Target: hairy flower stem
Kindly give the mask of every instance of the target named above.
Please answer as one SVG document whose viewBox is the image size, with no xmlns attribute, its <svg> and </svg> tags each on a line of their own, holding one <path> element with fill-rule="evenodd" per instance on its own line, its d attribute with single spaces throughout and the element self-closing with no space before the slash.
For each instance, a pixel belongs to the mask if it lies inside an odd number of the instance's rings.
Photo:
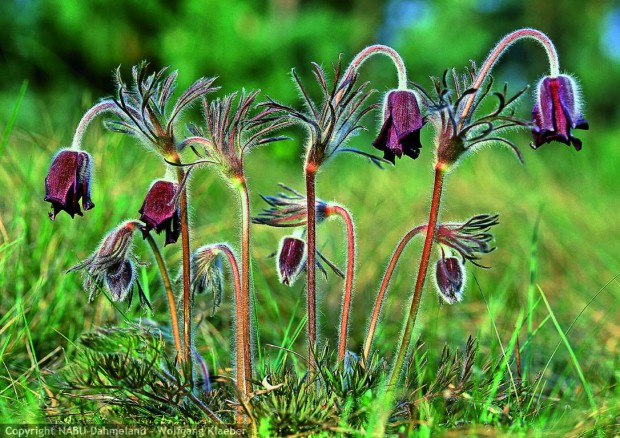
<svg viewBox="0 0 620 438">
<path fill-rule="evenodd" d="M 242 318 L 240 322 L 240 326 L 243 336 L 243 361 L 245 369 L 245 375 L 244 379 L 247 393 L 252 391 L 251 381 L 252 373 L 251 341 L 250 328 L 251 297 L 250 294 L 251 287 L 250 266 L 250 229 L 251 221 L 250 212 L 249 195 L 245 179 L 242 177 L 238 177 L 238 186 L 241 203 L 242 217 L 242 239 L 241 246 L 242 254 L 241 259 L 242 263 L 241 272 L 241 284 L 242 288 L 241 299 Z"/>
<path fill-rule="evenodd" d="M 547 35 L 542 32 L 535 29 L 528 28 L 524 28 L 512 32 L 500 40 L 491 52 L 479 70 L 472 86 L 478 92 L 470 94 L 460 115 L 458 129 L 460 130 L 466 123 L 470 115 L 469 113 L 480 88 L 495 64 L 511 45 L 521 39 L 533 39 L 543 46 L 547 54 L 550 71 L 550 76 L 555 77 L 559 76 L 559 60 L 557 52 L 553 43 Z"/>
<path fill-rule="evenodd" d="M 177 177 L 180 188 L 181 186 L 180 203 L 182 249 L 183 285 L 183 357 L 186 370 L 186 379 L 189 383 L 190 387 L 193 386 L 192 367 L 191 351 L 192 343 L 192 329 L 191 325 L 192 305 L 192 300 L 190 286 L 191 271 L 190 260 L 190 245 L 188 215 L 188 202 L 186 185 L 183 184 L 185 176 L 185 170 L 181 167 L 177 167 Z"/>
<path fill-rule="evenodd" d="M 363 348 L 363 358 L 367 359 L 369 356 L 380 315 L 385 299 L 390 280 L 400 257 L 407 245 L 414 237 L 427 228 L 425 224 L 414 228 L 405 234 L 399 243 L 391 258 L 384 275 L 376 298 L 374 304 L 366 337 Z"/>
<path fill-rule="evenodd" d="M 229 262 L 234 280 L 236 319 L 237 323 L 236 334 L 236 381 L 238 396 L 241 400 L 245 401 L 247 397 L 247 376 L 244 364 L 245 364 L 244 352 L 246 344 L 244 339 L 243 322 L 245 318 L 244 312 L 241 279 L 238 264 L 236 259 L 231 249 L 226 244 L 218 244 L 217 249 L 225 254 Z M 240 401 L 237 413 L 237 420 L 239 424 L 243 423 L 243 407 Z"/>
<path fill-rule="evenodd" d="M 179 329 L 177 311 L 175 303 L 175 299 L 169 274 L 164 260 L 156 242 L 149 232 L 147 235 L 147 240 L 150 246 L 159 269 L 167 296 L 170 315 L 170 319 L 175 346 L 177 361 L 181 360 L 182 347 Z"/>
<path fill-rule="evenodd" d="M 73 150 L 80 150 L 82 141 L 87 128 L 91 121 L 96 117 L 106 112 L 118 113 L 118 107 L 113 101 L 108 100 L 98 103 L 86 112 L 80 121 L 73 137 L 71 148 Z"/>
<path fill-rule="evenodd" d="M 352 300 L 355 263 L 355 237 L 353 221 L 349 211 L 343 207 L 338 205 L 331 205 L 327 208 L 326 215 L 337 214 L 341 216 L 345 224 L 347 233 L 347 264 L 345 280 L 345 286 L 342 303 L 339 334 L 338 353 L 338 362 L 342 361 L 346 353 L 350 311 Z"/>
<path fill-rule="evenodd" d="M 316 308 L 316 204 L 316 175 L 318 168 L 313 162 L 307 162 L 305 168 L 306 193 L 307 207 L 307 309 L 307 324 L 308 346 L 308 360 L 310 375 L 314 374 L 316 367 L 315 357 L 317 333 Z"/>
<path fill-rule="evenodd" d="M 398 89 L 402 90 L 407 89 L 407 77 L 406 68 L 402 59 L 396 50 L 384 45 L 372 45 L 359 52 L 348 67 L 347 73 L 358 70 L 362 63 L 372 56 L 377 54 L 381 54 L 389 57 L 396 67 L 398 75 Z M 346 78 L 348 75 L 346 74 L 342 77 Z"/>
<path fill-rule="evenodd" d="M 434 237 L 436 231 L 445 172 L 438 164 L 435 170 L 435 174 L 433 192 L 425 241 L 420 261 L 419 269 L 410 309 L 406 319 L 405 327 L 402 333 L 399 348 L 391 373 L 388 384 L 388 388 L 395 388 L 399 378 L 406 355 L 412 339 L 413 331 L 421 299 L 422 292 L 429 263 Z"/>
</svg>

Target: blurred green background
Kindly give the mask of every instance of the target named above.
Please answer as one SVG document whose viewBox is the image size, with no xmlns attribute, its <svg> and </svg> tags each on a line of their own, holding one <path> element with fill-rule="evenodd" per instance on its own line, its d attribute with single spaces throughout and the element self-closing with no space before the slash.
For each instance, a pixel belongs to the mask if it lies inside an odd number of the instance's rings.
<svg viewBox="0 0 620 438">
<path fill-rule="evenodd" d="M 15 391 L 1 394 L 9 407 L 18 391 L 25 398 L 34 384 L 32 368 L 44 357 L 42 368 L 55 370 L 64 360 L 59 348 L 70 350 L 72 341 L 90 326 L 122 319 L 103 298 L 88 306 L 78 275 L 64 275 L 65 270 L 92 251 L 103 234 L 121 220 L 135 216 L 151 180 L 163 174 L 162 166 L 133 141 L 105 131 L 95 122 L 83 146 L 95 156 L 96 169 L 93 200 L 98 207 L 73 221 L 62 213 L 54 224 L 47 219 L 43 182 L 53 151 L 68 144 L 81 115 L 96 101 L 113 93 L 112 71 L 120 65 L 127 81 L 131 66 L 146 58 L 154 67 L 178 69 L 181 89 L 200 76 L 218 76 L 221 93 L 257 88 L 281 102 L 300 104 L 289 77 L 293 66 L 310 82 L 312 60 L 327 67 L 342 53 L 345 64 L 364 46 L 379 42 L 394 47 L 404 56 L 410 79 L 429 87 L 429 77 L 452 67 L 463 68 L 472 59 L 480 63 L 498 39 L 518 27 L 534 27 L 547 33 L 557 45 L 562 70 L 574 74 L 583 88 L 584 113 L 592 129 L 575 133 L 585 144 L 579 153 L 558 143 L 546 145 L 536 152 L 529 149 L 529 133 L 515 133 L 512 137 L 525 155 L 526 166 L 521 166 L 506 149 L 487 149 L 469 158 L 448 178 L 443 219 L 460 221 L 478 213 L 500 212 L 502 222 L 495 232 L 498 250 L 483 260 L 494 269 L 471 269 L 464 303 L 451 307 L 438 305 L 429 280 L 419 332 L 430 345 L 462 345 L 470 333 L 480 338 L 483 351 L 495 336 L 507 342 L 520 308 L 527 307 L 532 233 L 541 214 L 536 282 L 545 290 L 565 329 L 601 289 L 569 334 L 593 387 L 601 392 L 618 376 L 620 263 L 619 143 L 620 3 L 612 1 L 576 2 L 465 0 L 322 1 L 274 0 L 261 2 L 200 0 L 154 1 L 3 0 L 0 21 L 0 132 L 4 133 L 0 149 L 0 236 L 0 340 L 1 376 Z M 386 263 L 397 241 L 409 228 L 426 220 L 432 174 L 432 132 L 427 126 L 420 160 L 405 159 L 382 171 L 358 158 L 339 156 L 320 174 L 318 196 L 349 206 L 356 220 L 358 241 L 357 292 L 351 331 L 351 349 L 359 350 L 369 310 Z M 254 227 L 255 284 L 262 343 L 280 344 L 289 319 L 300 322 L 304 302 L 293 315 L 294 306 L 303 296 L 303 279 L 290 289 L 278 284 L 271 255 L 284 231 Z M 193 245 L 226 240 L 236 245 L 238 212 L 234 199 L 214 172 L 202 169 L 192 180 Z M 291 129 L 292 140 L 258 150 L 247 160 L 253 212 L 265 207 L 257 194 L 273 194 L 279 181 L 302 190 L 301 161 L 303 130 Z M 506 80 L 514 92 L 546 74 L 545 54 L 537 44 L 527 41 L 514 46 L 493 71 L 499 85 Z M 405 255 L 393 282 L 381 334 L 382 351 L 390 355 L 420 250 L 418 241 Z M 212 319 L 208 302 L 197 304 L 204 314 L 197 343 L 214 367 L 228 367 L 230 302 Z M 324 297 L 321 313 L 324 336 L 334 341 L 342 283 L 334 277 L 320 285 Z M 383 93 L 396 84 L 394 70 L 387 60 L 376 58 L 363 66 L 361 76 Z M 320 227 L 319 246 L 341 266 L 344 262 L 343 225 L 335 221 Z M 547 362 L 559 338 L 551 324 L 544 326 L 528 359 L 536 372 Z M 568 392 L 579 386 L 565 350 L 556 353 L 552 367 L 565 382 L 551 387 Z M 154 269 L 143 270 L 141 279 L 151 290 L 157 315 L 146 315 L 165 322 L 165 304 Z M 367 118 L 368 131 L 350 143 L 369 153 L 380 115 Z M 527 119 L 533 98 L 531 91 L 520 102 L 520 112 Z M 164 252 L 174 267 L 180 258 L 174 244 Z M 532 316 L 537 324 L 547 315 L 543 305 Z M 149 261 L 144 245 L 136 243 L 137 252 Z M 132 318 L 146 317 L 139 309 L 132 308 Z M 25 410 L 25 420 L 39 415 Z M 4 406 L 3 414 L 17 412 Z"/>
</svg>

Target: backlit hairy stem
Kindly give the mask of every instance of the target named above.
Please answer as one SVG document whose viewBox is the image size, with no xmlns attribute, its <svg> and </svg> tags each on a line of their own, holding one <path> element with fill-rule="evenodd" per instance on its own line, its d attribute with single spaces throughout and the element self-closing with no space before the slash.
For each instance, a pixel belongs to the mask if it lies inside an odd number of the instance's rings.
<svg viewBox="0 0 620 438">
<path fill-rule="evenodd" d="M 426 225 L 422 225 L 414 228 L 405 234 L 401 240 L 392 256 L 384 275 L 376 298 L 374 304 L 366 337 L 363 348 L 363 358 L 366 359 L 369 357 L 370 351 L 382 309 L 389 284 L 390 281 L 399 259 L 407 245 L 415 236 L 426 229 Z"/>
<path fill-rule="evenodd" d="M 426 235 L 413 296 L 409 312 L 406 317 L 405 327 L 402 333 L 399 348 L 391 373 L 388 384 L 389 388 L 395 388 L 399 378 L 406 355 L 412 339 L 414 326 L 419 308 L 423 288 L 425 280 L 435 233 L 436 231 L 445 172 L 442 168 L 436 167 L 433 192 Z"/>
<path fill-rule="evenodd" d="M 243 334 L 243 359 L 245 370 L 245 378 L 246 392 L 250 393 L 252 389 L 250 380 L 252 376 L 251 339 L 250 330 L 250 322 L 251 300 L 250 293 L 251 289 L 250 264 L 250 227 L 251 223 L 249 197 L 247 186 L 244 178 L 240 177 L 238 181 L 239 192 L 241 200 L 242 220 L 242 240 L 241 244 L 242 254 L 241 259 L 242 263 L 241 272 L 241 280 L 242 292 L 241 296 L 242 318 L 240 326 Z"/>
<path fill-rule="evenodd" d="M 178 360 L 181 359 L 182 348 L 181 339 L 179 331 L 178 319 L 175 299 L 169 274 L 164 260 L 156 242 L 150 232 L 147 235 L 147 240 L 151 248 L 160 272 L 164 286 L 167 295 L 170 318 L 174 341 Z"/>
<path fill-rule="evenodd" d="M 91 121 L 97 116 L 107 112 L 117 113 L 117 105 L 113 101 L 108 100 L 98 103 L 86 112 L 80 121 L 74 135 L 71 147 L 72 150 L 80 150 L 82 141 L 87 128 Z"/>
<path fill-rule="evenodd" d="M 542 45 L 546 52 L 549 62 L 550 76 L 555 77 L 559 75 L 559 60 L 557 52 L 553 43 L 547 35 L 542 32 L 535 29 L 527 28 L 523 28 L 512 32 L 501 39 L 491 52 L 478 72 L 472 86 L 477 92 L 470 95 L 465 104 L 459 118 L 459 131 L 470 116 L 469 112 L 480 89 L 483 83 L 496 63 L 512 44 L 522 39 L 532 39 Z"/>
<path fill-rule="evenodd" d="M 355 263 L 355 237 L 353 221 L 349 211 L 343 207 L 338 205 L 331 205 L 327 208 L 326 215 L 337 214 L 341 216 L 345 224 L 347 233 L 347 264 L 345 280 L 345 286 L 342 303 L 339 334 L 338 353 L 338 359 L 339 363 L 343 359 L 346 352 L 349 322 L 349 318 L 352 300 Z"/>
<path fill-rule="evenodd" d="M 316 312 L 316 204 L 316 178 L 317 166 L 311 162 L 307 162 L 305 169 L 307 212 L 307 248 L 308 252 L 307 257 L 307 320 L 308 354 L 309 371 L 311 375 L 315 372 L 316 365 L 314 354 L 316 350 L 317 329 Z"/>
<path fill-rule="evenodd" d="M 396 50 L 384 45 L 372 45 L 359 52 L 348 67 L 347 72 L 353 71 L 357 71 L 361 65 L 363 63 L 369 58 L 374 55 L 380 54 L 389 57 L 396 67 L 398 76 L 398 89 L 402 90 L 407 89 L 407 77 L 406 68 L 402 59 Z M 346 74 L 342 77 L 346 78 L 348 75 Z"/>
<path fill-rule="evenodd" d="M 245 368 L 245 354 L 246 346 L 244 338 L 243 323 L 245 319 L 243 303 L 241 280 L 237 261 L 230 247 L 224 244 L 217 244 L 216 248 L 225 254 L 229 262 L 231 269 L 234 282 L 236 318 L 237 323 L 236 334 L 236 381 L 238 394 L 241 399 L 245 400 L 247 397 L 247 376 Z M 239 423 L 243 422 L 242 407 L 241 402 L 237 414 Z"/>
<path fill-rule="evenodd" d="M 185 176 L 185 170 L 181 167 L 177 167 L 177 177 L 180 188 L 181 186 L 180 202 L 182 259 L 183 277 L 183 356 L 187 371 L 187 379 L 192 385 L 192 363 L 191 359 L 192 333 L 191 321 L 192 307 L 190 284 L 190 280 L 191 276 L 190 271 L 190 245 L 188 215 L 188 201 L 186 185 L 183 183 Z"/>
</svg>

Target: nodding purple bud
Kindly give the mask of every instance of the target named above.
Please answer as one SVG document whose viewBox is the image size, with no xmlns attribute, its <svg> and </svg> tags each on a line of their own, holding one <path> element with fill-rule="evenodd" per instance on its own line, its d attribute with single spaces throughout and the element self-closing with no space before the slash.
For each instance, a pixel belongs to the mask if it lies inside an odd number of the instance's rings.
<svg viewBox="0 0 620 438">
<path fill-rule="evenodd" d="M 307 254 L 305 241 L 299 238 L 292 236 L 287 236 L 281 240 L 277 256 L 277 269 L 279 274 L 280 282 L 288 286 L 292 286 L 302 269 L 305 267 Z"/>
<path fill-rule="evenodd" d="M 573 79 L 565 75 L 561 75 L 557 77 L 546 77 L 538 83 L 537 100 L 532 111 L 532 117 L 534 124 L 532 130 L 534 141 L 531 147 L 535 149 L 543 144 L 555 141 L 574 146 L 577 151 L 582 149 L 582 141 L 571 135 L 571 129 L 589 129 L 588 123 L 583 117 L 580 110 L 580 104 L 579 91 Z"/>
<path fill-rule="evenodd" d="M 462 295 L 464 286 L 465 274 L 464 268 L 460 260 L 455 257 L 443 257 L 436 263 L 435 277 L 437 289 L 441 297 L 449 304 L 453 304 L 462 300 Z"/>
<path fill-rule="evenodd" d="M 50 219 L 54 220 L 57 214 L 64 210 L 73 218 L 75 214 L 82 216 L 83 214 L 78 201 L 82 200 L 82 207 L 84 211 L 91 209 L 95 207 L 90 198 L 90 188 L 92 173 L 92 157 L 88 152 L 64 149 L 54 157 L 45 180 L 46 194 L 44 200 L 51 203 L 53 210 L 49 212 Z"/>
<path fill-rule="evenodd" d="M 89 292 L 89 301 L 93 300 L 103 288 L 108 290 L 113 301 L 122 301 L 131 296 L 131 292 L 136 281 L 136 271 L 131 250 L 133 234 L 139 224 L 135 221 L 127 221 L 122 223 L 110 232 L 91 256 L 69 269 L 69 271 L 84 270 L 84 289 Z"/>
<path fill-rule="evenodd" d="M 411 90 L 393 90 L 388 93 L 384 105 L 384 119 L 382 127 L 378 136 L 372 144 L 378 149 L 384 151 L 384 159 L 388 160 L 395 164 L 395 156 L 401 158 L 403 154 L 415 159 L 419 156 L 420 150 L 422 146 L 420 142 L 420 131 L 424 123 L 419 106 L 416 94 Z"/>
<path fill-rule="evenodd" d="M 180 210 L 176 202 L 176 196 L 178 189 L 178 184 L 169 181 L 161 180 L 156 180 L 149 190 L 139 211 L 141 215 L 140 220 L 147 224 L 142 228 L 144 239 L 152 228 L 159 234 L 164 229 L 166 234 L 165 245 L 176 242 L 180 234 L 181 228 Z"/>
</svg>

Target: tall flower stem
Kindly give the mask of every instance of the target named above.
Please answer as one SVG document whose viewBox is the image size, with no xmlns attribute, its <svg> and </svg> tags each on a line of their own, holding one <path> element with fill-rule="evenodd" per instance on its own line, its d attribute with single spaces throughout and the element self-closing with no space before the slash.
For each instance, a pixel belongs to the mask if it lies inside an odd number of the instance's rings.
<svg viewBox="0 0 620 438">
<path fill-rule="evenodd" d="M 240 326 L 243 336 L 243 361 L 245 369 L 245 384 L 247 393 L 252 391 L 251 383 L 252 371 L 251 342 L 250 325 L 251 299 L 250 292 L 251 288 L 250 265 L 250 227 L 251 223 L 250 210 L 249 195 L 245 179 L 242 177 L 238 177 L 238 187 L 241 203 L 242 216 L 241 257 L 241 288 L 242 286 L 241 301 L 242 317 Z"/>
<path fill-rule="evenodd" d="M 118 108 L 115 102 L 109 100 L 105 100 L 95 105 L 84 114 L 77 127 L 72 141 L 71 150 L 80 150 L 82 141 L 87 128 L 91 121 L 97 116 L 107 112 L 117 113 Z"/>
<path fill-rule="evenodd" d="M 165 261 L 156 242 L 150 232 L 146 236 L 154 256 L 159 269 L 167 296 L 172 330 L 176 353 L 177 353 L 177 360 L 181 360 L 182 347 L 179 329 L 177 311 L 175 303 L 175 299 L 170 278 Z"/>
<path fill-rule="evenodd" d="M 183 357 L 185 365 L 187 369 L 187 380 L 193 385 L 191 351 L 192 343 L 192 329 L 191 325 L 192 301 L 190 286 L 191 271 L 190 260 L 191 253 L 190 250 L 190 245 L 188 215 L 188 201 L 186 185 L 183 184 L 185 176 L 185 170 L 181 167 L 177 167 L 177 174 L 178 183 L 181 188 L 180 199 L 181 233 L 183 281 Z"/>
<path fill-rule="evenodd" d="M 406 68 L 402 59 L 396 50 L 384 45 L 372 45 L 360 51 L 352 61 L 347 69 L 347 73 L 353 71 L 357 71 L 361 65 L 363 63 L 369 58 L 374 55 L 379 54 L 389 57 L 396 67 L 398 75 L 398 89 L 403 90 L 407 88 L 407 77 Z M 342 77 L 346 78 L 348 75 L 346 74 Z"/>
<path fill-rule="evenodd" d="M 350 311 L 352 300 L 355 263 L 355 235 L 352 217 L 347 209 L 338 205 L 330 205 L 327 209 L 326 214 L 337 214 L 341 216 L 346 226 L 347 238 L 347 264 L 345 280 L 345 286 L 342 303 L 340 323 L 338 350 L 338 359 L 339 363 L 343 359 L 346 352 Z"/>
<path fill-rule="evenodd" d="M 236 259 L 231 249 L 226 244 L 217 244 L 217 249 L 225 254 L 229 262 L 231 269 L 234 282 L 235 297 L 236 319 L 238 323 L 236 334 L 236 382 L 238 395 L 244 402 L 247 397 L 247 374 L 244 366 L 245 362 L 244 353 L 246 349 L 245 344 L 243 327 L 242 323 L 245 319 L 243 303 L 243 299 L 241 281 L 238 264 Z M 240 402 L 238 412 L 238 422 L 242 424 L 243 420 L 242 411 L 244 411 Z"/>
<path fill-rule="evenodd" d="M 414 228 L 405 234 L 401 240 L 392 256 L 385 272 L 376 298 L 374 304 L 366 337 L 363 348 L 363 358 L 368 358 L 378 323 L 380 315 L 385 299 L 390 280 L 395 269 L 399 259 L 407 245 L 414 237 L 427 228 L 425 224 Z"/>
<path fill-rule="evenodd" d="M 317 329 L 316 312 L 316 204 L 316 176 L 318 168 L 312 161 L 306 162 L 305 171 L 307 210 L 307 317 L 308 353 L 308 359 L 310 374 L 312 375 L 316 367 L 316 363 L 314 355 L 316 350 Z"/>
<path fill-rule="evenodd" d="M 542 45 L 546 52 L 549 62 L 550 74 L 553 78 L 559 75 L 559 58 L 557 52 L 553 43 L 547 35 L 542 32 L 535 29 L 527 28 L 523 28 L 512 32 L 500 40 L 488 56 L 482 66 L 478 71 L 477 75 L 472 85 L 472 88 L 479 90 L 482 84 L 495 64 L 511 45 L 522 39 L 532 39 Z M 469 95 L 461 113 L 459 119 L 459 130 L 467 122 L 467 118 L 470 110 L 478 93 L 478 91 Z"/>
<path fill-rule="evenodd" d="M 410 308 L 402 334 L 398 352 L 392 369 L 388 384 L 390 389 L 395 387 L 398 381 L 411 340 L 421 299 L 422 292 L 425 280 L 438 219 L 440 204 L 445 173 L 440 166 L 436 166 L 435 172 L 433 192 L 426 235 L 413 296 Z"/>
</svg>

